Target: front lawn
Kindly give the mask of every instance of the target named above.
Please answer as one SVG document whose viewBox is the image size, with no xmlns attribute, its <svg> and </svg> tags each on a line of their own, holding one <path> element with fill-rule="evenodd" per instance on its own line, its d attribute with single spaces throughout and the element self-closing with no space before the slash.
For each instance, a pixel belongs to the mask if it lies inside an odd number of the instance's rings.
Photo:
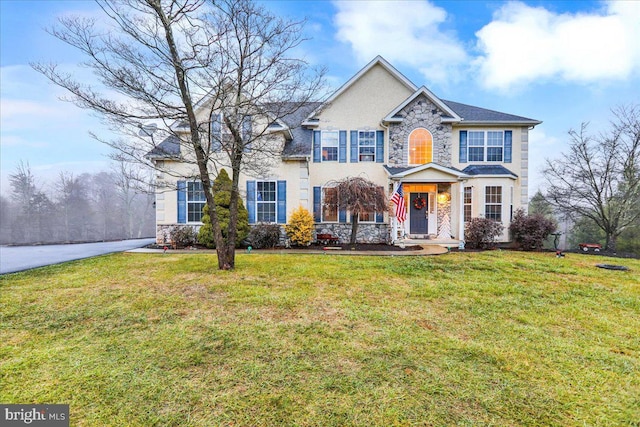
<svg viewBox="0 0 640 427">
<path fill-rule="evenodd" d="M 214 255 L 117 254 L 0 277 L 0 403 L 70 403 L 72 425 L 87 426 L 473 426 L 484 425 L 509 426 L 637 426 L 640 421 L 640 261 L 573 254 L 557 259 L 554 255 L 493 251 L 482 253 L 456 253 L 435 257 L 360 257 L 321 255 L 240 254 L 235 272 L 218 272 Z M 597 269 L 596 263 L 624 264 L 632 270 L 625 272 Z"/>
</svg>

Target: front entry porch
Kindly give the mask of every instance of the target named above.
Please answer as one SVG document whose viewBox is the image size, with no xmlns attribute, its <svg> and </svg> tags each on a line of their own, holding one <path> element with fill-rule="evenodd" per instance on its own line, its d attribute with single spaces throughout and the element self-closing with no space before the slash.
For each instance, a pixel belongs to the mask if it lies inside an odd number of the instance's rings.
<svg viewBox="0 0 640 427">
<path fill-rule="evenodd" d="M 392 241 L 407 239 L 423 242 L 425 244 L 433 244 L 434 241 L 439 240 L 449 244 L 449 240 L 455 238 L 451 226 L 451 183 L 402 183 L 405 197 L 406 215 L 405 222 L 396 224 L 397 233 Z"/>
<path fill-rule="evenodd" d="M 391 233 L 391 241 L 395 244 L 406 244 L 439 245 L 449 247 L 458 247 L 463 245 L 464 237 L 464 213 L 465 201 L 463 197 L 465 184 L 470 177 L 459 170 L 432 163 L 428 163 L 417 167 L 399 168 L 386 167 L 393 185 L 390 189 L 390 194 L 398 193 L 403 195 L 406 215 L 400 220 L 392 214 L 390 223 Z"/>
</svg>

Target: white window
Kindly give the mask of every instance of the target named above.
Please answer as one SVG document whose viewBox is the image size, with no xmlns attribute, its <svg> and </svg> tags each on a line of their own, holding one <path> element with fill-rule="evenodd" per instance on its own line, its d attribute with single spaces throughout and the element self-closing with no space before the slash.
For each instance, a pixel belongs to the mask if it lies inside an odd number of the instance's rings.
<svg viewBox="0 0 640 427">
<path fill-rule="evenodd" d="M 277 195 L 276 190 L 277 186 L 275 181 L 258 181 L 256 184 L 256 218 L 257 222 L 276 223 L 276 211 Z"/>
<path fill-rule="evenodd" d="M 203 209 L 206 203 L 205 195 L 200 181 L 191 181 L 187 183 L 186 201 L 187 209 L 187 222 L 201 222 Z"/>
<path fill-rule="evenodd" d="M 337 189 L 334 187 L 323 187 L 322 190 L 322 222 L 338 222 L 338 204 Z"/>
<path fill-rule="evenodd" d="M 472 216 L 472 192 L 473 188 L 471 187 L 464 187 L 464 222 L 467 222 L 471 220 Z"/>
<path fill-rule="evenodd" d="M 468 162 L 480 162 L 484 161 L 497 162 L 503 161 L 504 143 L 504 131 L 468 131 Z"/>
<path fill-rule="evenodd" d="M 502 221 L 502 186 L 486 186 L 485 189 L 485 218 L 492 219 L 498 222 Z"/>
<path fill-rule="evenodd" d="M 358 148 L 359 162 L 375 162 L 376 140 L 376 131 L 358 131 Z"/>
<path fill-rule="evenodd" d="M 212 151 L 218 151 L 222 148 L 224 144 L 229 144 L 232 140 L 232 134 L 229 128 L 225 124 L 223 113 L 213 113 L 211 116 L 210 128 Z M 252 133 L 252 116 L 248 115 L 238 116 L 236 125 L 239 125 L 242 138 L 245 144 L 244 151 L 250 149 L 249 144 Z"/>
<path fill-rule="evenodd" d="M 339 134 L 339 131 L 322 131 L 321 135 L 322 157 L 322 161 L 338 161 Z"/>
</svg>

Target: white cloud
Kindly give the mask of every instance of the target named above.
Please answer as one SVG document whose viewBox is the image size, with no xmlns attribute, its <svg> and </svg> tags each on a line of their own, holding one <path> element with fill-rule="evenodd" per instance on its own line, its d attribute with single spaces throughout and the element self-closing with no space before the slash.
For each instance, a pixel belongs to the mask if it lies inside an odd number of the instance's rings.
<svg viewBox="0 0 640 427">
<path fill-rule="evenodd" d="M 467 61 L 467 55 L 462 45 L 454 36 L 443 31 L 440 27 L 446 21 L 447 15 L 445 10 L 426 1 L 392 2 L 370 1 L 366 2 L 354 1 L 334 2 L 338 11 L 334 20 L 337 30 L 337 39 L 350 44 L 359 62 L 364 63 L 369 61 L 379 54 L 394 64 L 402 63 L 419 69 L 427 81 L 439 83 L 450 82 L 458 73 L 459 67 Z"/>
<path fill-rule="evenodd" d="M 571 82 L 586 83 L 604 80 L 615 80 L 628 78 L 632 73 L 640 71 L 640 2 L 631 1 L 609 2 L 603 14 L 557 14 L 540 7 L 531 7 L 519 2 L 508 3 L 494 14 L 494 20 L 477 32 L 478 46 L 482 53 L 475 63 L 479 68 L 482 84 L 487 88 L 504 90 L 540 79 L 546 80 L 554 78 Z"/>
</svg>

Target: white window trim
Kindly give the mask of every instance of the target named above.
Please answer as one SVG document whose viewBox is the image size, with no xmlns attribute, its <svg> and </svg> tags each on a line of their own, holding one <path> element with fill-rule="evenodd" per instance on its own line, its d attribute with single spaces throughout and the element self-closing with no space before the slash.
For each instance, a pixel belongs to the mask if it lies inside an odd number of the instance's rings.
<svg viewBox="0 0 640 427">
<path fill-rule="evenodd" d="M 336 220 L 330 220 L 332 221 L 325 220 L 324 214 L 325 198 L 325 189 L 330 188 L 336 188 L 334 187 L 326 186 L 322 186 L 321 189 L 321 195 L 320 218 L 322 223 L 339 223 L 340 215 L 340 211 L 336 203 Z"/>
<path fill-rule="evenodd" d="M 376 154 L 377 142 L 376 138 L 377 136 L 375 130 L 358 130 L 357 133 L 358 142 L 357 140 L 358 148 L 358 162 L 371 163 L 371 162 L 376 163 Z M 363 132 L 372 133 L 373 135 L 373 145 L 361 145 L 361 138 L 359 134 Z M 361 148 L 369 148 L 373 148 L 373 160 L 362 160 L 362 155 Z"/>
<path fill-rule="evenodd" d="M 431 137 L 431 149 L 432 151 L 431 160 L 433 163 L 435 155 L 434 151 L 435 145 L 433 133 L 428 129 L 424 127 L 420 126 L 420 127 L 415 128 L 411 131 L 407 137 L 407 161 L 408 165 L 413 166 L 419 166 L 425 163 L 411 163 L 411 136 L 415 131 L 420 130 L 424 130 L 428 132 Z M 467 154 L 468 156 L 468 149 Z"/>
<path fill-rule="evenodd" d="M 255 200 L 255 223 L 266 223 L 273 224 L 277 223 L 278 213 L 278 187 L 277 180 L 256 180 L 254 200 Z M 275 201 L 258 201 L 258 183 L 273 183 L 275 188 Z M 274 210 L 275 216 L 274 221 L 270 222 L 262 221 L 258 219 L 258 204 L 273 204 L 275 209 Z"/>
<path fill-rule="evenodd" d="M 504 129 L 501 130 L 497 129 L 469 129 L 467 136 L 467 159 L 468 163 L 479 163 L 500 164 L 504 163 L 505 153 L 505 136 L 506 130 Z M 483 132 L 483 160 L 471 160 L 471 156 L 470 151 L 471 148 L 478 148 L 481 146 L 473 146 L 470 144 L 471 136 L 472 132 Z M 502 132 L 502 146 L 488 146 L 488 132 Z M 498 147 L 502 148 L 502 160 L 488 160 L 488 148 L 496 148 Z"/>
<path fill-rule="evenodd" d="M 321 162 L 338 162 L 339 160 L 340 135 L 340 130 L 322 130 L 321 133 L 320 149 L 321 153 Z M 334 148 L 335 146 L 336 152 L 336 156 L 335 160 L 331 160 L 325 159 L 323 153 L 325 147 L 330 148 Z M 336 141 L 335 145 L 325 145 L 324 140 L 325 142 L 325 135 L 331 133 L 336 134 Z"/>
<path fill-rule="evenodd" d="M 464 186 L 463 189 L 463 218 L 464 222 L 467 222 L 473 218 L 473 203 L 474 199 L 473 194 L 473 186 Z M 465 220 L 465 210 L 466 206 L 469 206 L 470 210 L 469 220 Z M 465 193 L 468 188 L 470 192 L 470 201 L 468 204 L 465 200 Z"/>
<path fill-rule="evenodd" d="M 198 183 L 202 184 L 200 180 L 186 180 L 185 194 L 186 222 L 188 224 L 202 224 L 202 220 L 196 221 L 189 221 L 189 205 L 202 204 L 202 206 L 206 205 L 206 198 L 202 201 L 197 201 L 193 200 L 193 201 L 189 199 L 189 184 Z"/>
<path fill-rule="evenodd" d="M 504 215 L 505 197 L 504 190 L 504 186 L 500 185 L 485 185 L 483 192 L 484 192 L 483 197 L 483 216 L 487 219 L 487 206 L 500 206 L 500 219 L 500 223 L 504 222 L 505 217 Z M 500 188 L 501 203 L 487 203 L 487 187 L 496 187 Z"/>
</svg>

